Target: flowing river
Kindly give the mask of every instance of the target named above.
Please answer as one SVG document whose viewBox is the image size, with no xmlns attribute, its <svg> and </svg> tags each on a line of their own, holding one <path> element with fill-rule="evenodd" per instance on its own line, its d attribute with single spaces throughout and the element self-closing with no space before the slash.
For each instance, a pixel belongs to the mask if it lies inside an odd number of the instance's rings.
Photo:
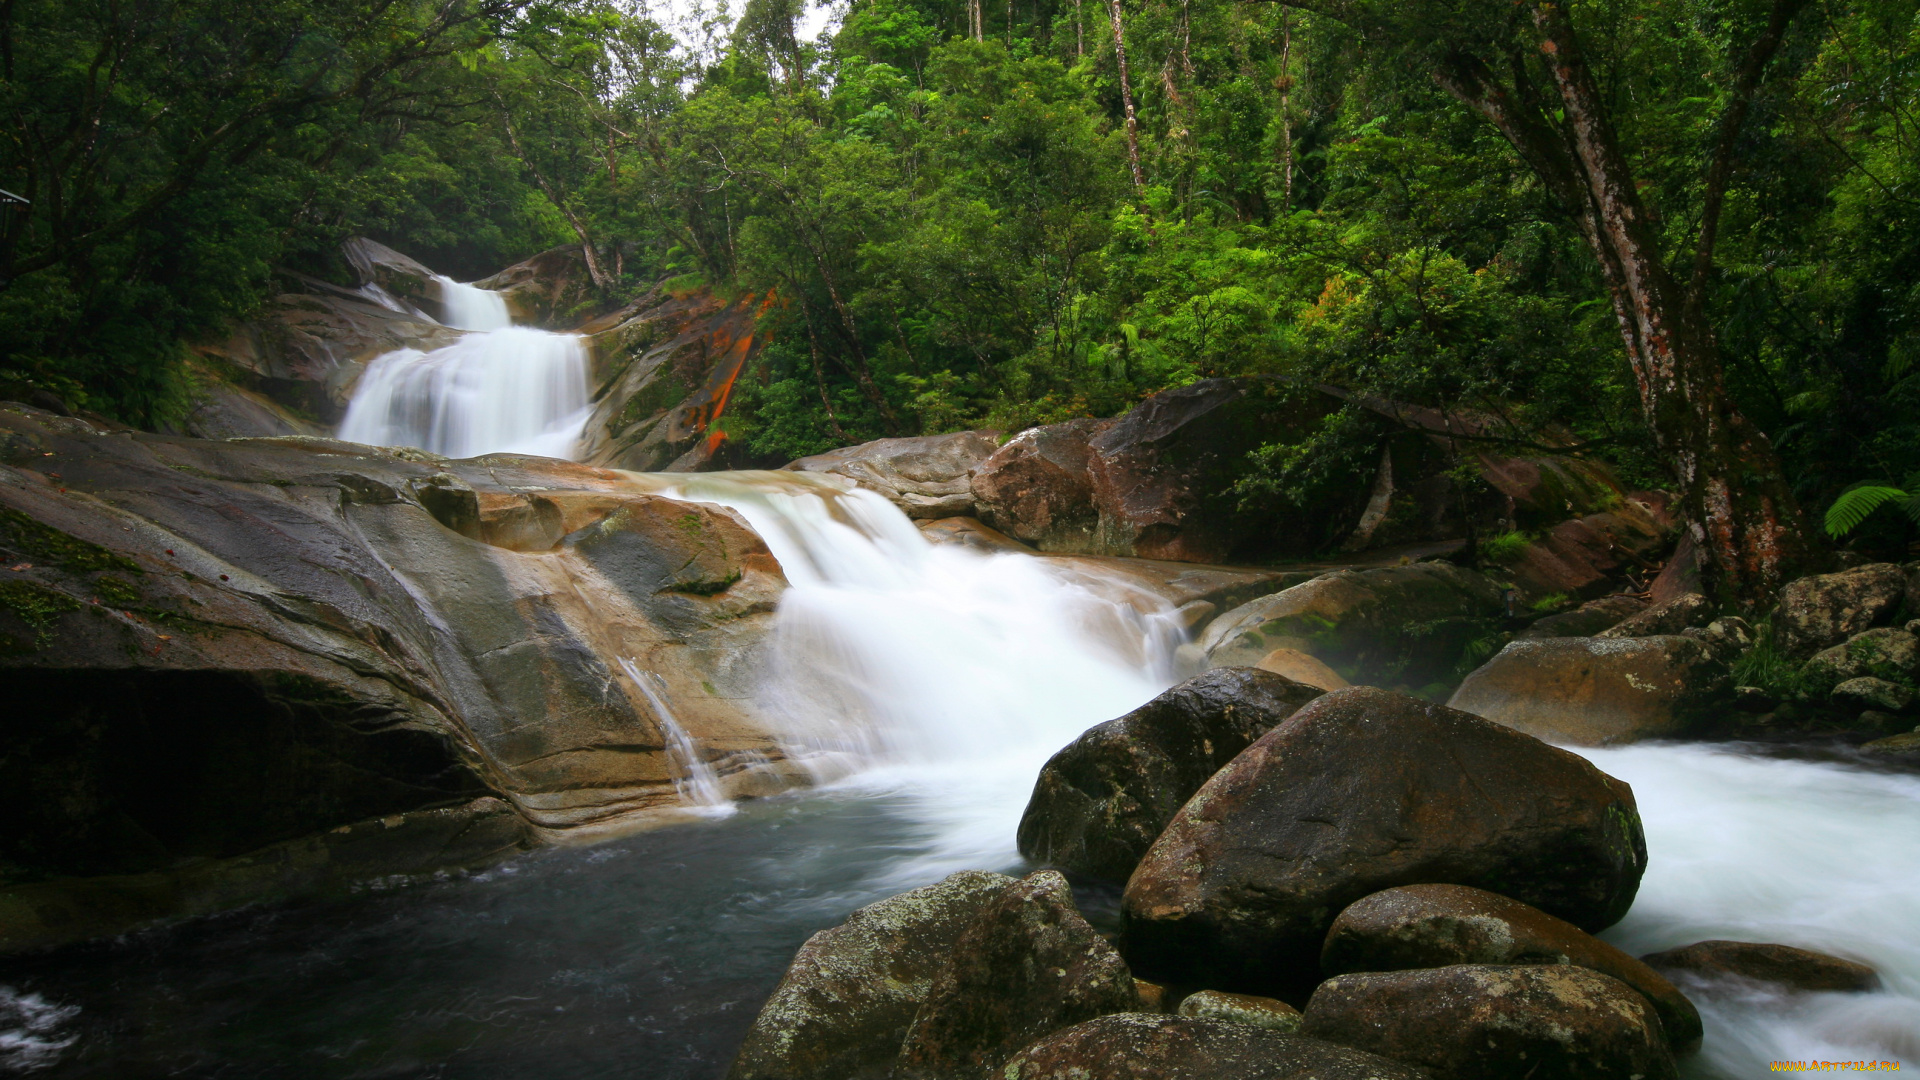
<svg viewBox="0 0 1920 1080">
<path fill-rule="evenodd" d="M 0 1069 L 52 1077 L 717 1078 L 798 944 L 860 905 L 970 866 L 1019 872 L 1013 831 L 1041 763 L 1086 727 L 1124 713 L 1172 683 L 1180 631 L 1164 600 L 1055 560 L 932 545 L 884 499 L 792 473 L 635 477 L 638 484 L 736 508 L 767 540 L 793 584 L 780 607 L 764 701 L 820 783 L 807 791 L 727 807 L 691 773 L 682 797 L 711 811 L 705 819 L 587 848 L 542 850 L 481 872 L 366 883 L 349 896 L 240 911 L 8 961 L 0 968 Z M 1876 994 L 1784 994 L 1728 983 L 1689 987 L 1707 1022 L 1704 1052 L 1682 1064 L 1687 1077 L 1754 1078 L 1773 1060 L 1920 1060 L 1920 776 L 1875 769 L 1836 751 L 1713 744 L 1649 744 L 1586 753 L 1599 767 L 1632 783 L 1645 821 L 1651 865 L 1631 914 L 1603 936 L 1636 954 L 1716 937 L 1795 944 L 1871 962 L 1885 982 Z M 386 429 L 425 442 L 480 431 L 500 450 L 528 425 L 418 422 L 485 362 L 464 354 L 403 357 L 360 391 Z M 559 390 L 535 418 L 562 453 L 570 388 Z M 1090 919 L 1110 924 L 1117 897 L 1097 889 L 1080 893 Z M 499 325 L 457 343 L 507 340 Z"/>
</svg>

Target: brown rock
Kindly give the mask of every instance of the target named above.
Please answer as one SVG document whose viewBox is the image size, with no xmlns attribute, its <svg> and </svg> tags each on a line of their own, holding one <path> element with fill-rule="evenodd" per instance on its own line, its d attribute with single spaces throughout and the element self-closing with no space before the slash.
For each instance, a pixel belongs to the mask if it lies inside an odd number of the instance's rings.
<svg viewBox="0 0 1920 1080">
<path fill-rule="evenodd" d="M 1053 757 L 1042 770 L 1019 827 L 1019 851 L 1034 862 L 1115 881 L 1124 881 L 1172 817 L 1198 788 L 1251 743 L 1322 691 L 1269 672 L 1246 668 L 1220 668 L 1189 679 L 1123 717 L 1093 727 Z"/>
<path fill-rule="evenodd" d="M 1001 532 L 1045 551 L 1091 552 L 1100 514 L 1094 504 L 1089 439 L 1113 424 L 1111 420 L 1079 419 L 1020 432 L 976 467 L 970 485 L 981 518 Z"/>
<path fill-rule="evenodd" d="M 1657 1017 L 1645 999 L 1617 979 L 1574 965 L 1457 965 L 1434 969 L 1342 975 L 1325 981 L 1314 993 L 1304 1015 L 1301 1033 L 1425 1067 L 1439 1080 L 1670 1080 L 1678 1074 Z"/>
<path fill-rule="evenodd" d="M 985 554 L 1015 553 L 1020 554 L 1035 554 L 1034 549 L 984 524 L 974 517 L 949 517 L 920 522 L 920 531 L 931 544 L 952 544 Z"/>
<path fill-rule="evenodd" d="M 1781 651 L 1798 659 L 1841 643 L 1855 635 L 1896 617 L 1907 591 L 1907 576 L 1898 565 L 1880 562 L 1837 573 L 1800 578 L 1784 587 L 1772 620 Z"/>
<path fill-rule="evenodd" d="M 1320 964 L 1325 975 L 1443 967 L 1459 964 L 1575 964 L 1625 982 L 1652 1004 L 1676 1052 L 1697 1050 L 1702 1032 L 1701 1018 L 1691 1002 L 1674 986 L 1646 964 L 1562 920 L 1501 895 L 1465 886 L 1426 884 L 1383 890 L 1348 906 L 1335 921 L 1323 948 Z"/>
<path fill-rule="evenodd" d="M 1620 501 L 1615 508 L 1560 522 L 1524 549 L 1504 574 L 1527 595 L 1535 598 L 1557 593 L 1582 598 L 1613 591 L 1624 572 L 1655 556 L 1663 543 L 1664 531 L 1644 508 L 1632 501 Z"/>
<path fill-rule="evenodd" d="M 1649 601 L 1654 604 L 1665 603 L 1687 593 L 1701 593 L 1703 589 L 1703 562 L 1698 545 L 1689 532 L 1683 532 L 1666 564 L 1648 587 Z"/>
<path fill-rule="evenodd" d="M 1865 631 L 1840 644 L 1817 653 L 1803 667 L 1803 674 L 1823 683 L 1833 683 L 1869 675 L 1920 678 L 1920 637 L 1906 630 L 1884 627 Z"/>
<path fill-rule="evenodd" d="M 1808 950 L 1777 944 L 1711 940 L 1642 957 L 1647 966 L 1670 972 L 1680 972 L 1703 977 L 1734 976 L 1779 984 L 1802 991 L 1869 991 L 1880 987 L 1879 975 L 1867 965 Z"/>
<path fill-rule="evenodd" d="M 1631 790 L 1579 757 L 1462 712 L 1389 691 L 1359 686 L 1326 694 L 1262 737 L 1206 783 L 1181 809 L 1136 869 L 1123 898 L 1129 960 L 1148 977 L 1289 998 L 1317 980 L 1320 947 L 1336 915 L 1349 904 L 1381 889 L 1424 881 L 1469 884 L 1515 897 L 1594 932 L 1617 921 L 1630 905 L 1645 864 L 1645 847 Z"/>
<path fill-rule="evenodd" d="M 1133 980 L 1125 961 L 1078 915 L 1066 880 L 1054 871 L 1041 871 L 1007 887 L 988 902 L 957 937 L 901 1045 L 893 1076 L 897 1080 L 992 1080 L 1008 1057 L 1050 1032 L 1106 1014 L 1129 1011 L 1139 1007 Z"/>
<path fill-rule="evenodd" d="M 1681 635 L 1637 638 L 1563 638 L 1514 641 L 1463 681 L 1448 705 L 1551 742 L 1578 745 L 1610 745 L 1683 734 L 1705 713 L 1725 676 L 1725 668 L 1702 643 Z"/>
<path fill-rule="evenodd" d="M 569 244 L 544 251 L 472 284 L 476 287 L 502 293 L 514 320 L 558 330 L 574 327 L 594 313 L 596 294 L 579 244 Z"/>
<path fill-rule="evenodd" d="M 1341 689 L 1351 685 L 1348 681 L 1318 659 L 1297 649 L 1282 648 L 1271 651 L 1254 666 L 1260 669 L 1281 675 L 1294 681 L 1325 690 Z"/>
<path fill-rule="evenodd" d="M 937 884 L 901 894 L 857 910 L 841 925 L 815 934 L 803 945 L 746 1037 L 727 1077 L 731 1080 L 881 1080 L 888 1077 L 905 1035 L 958 937 L 986 905 L 1016 883 L 1014 879 L 982 871 L 962 871 Z"/>
<path fill-rule="evenodd" d="M 1005 1064 L 1002 1080 L 1423 1080 L 1427 1075 L 1419 1069 L 1347 1047 L 1242 1023 L 1136 1013 L 1105 1016 L 1054 1033 L 1022 1050 Z"/>
<path fill-rule="evenodd" d="M 1678 634 L 1689 627 L 1705 625 L 1713 611 L 1713 605 L 1703 594 L 1687 593 L 1643 610 L 1594 636 L 1605 638 L 1626 638 Z"/>
<path fill-rule="evenodd" d="M 1613 595 L 1586 602 L 1574 610 L 1540 618 L 1516 636 L 1521 639 L 1593 636 L 1616 625 L 1643 611 L 1647 605 L 1641 599 L 1626 595 Z"/>
<path fill-rule="evenodd" d="M 998 431 L 964 431 L 934 436 L 883 439 L 796 460 L 783 467 L 789 470 L 832 473 L 852 480 L 860 486 L 881 494 L 913 519 L 933 519 L 974 513 L 975 501 L 971 489 L 971 472 L 999 450 Z"/>
<path fill-rule="evenodd" d="M 1194 1018 L 1227 1021 L 1287 1032 L 1297 1031 L 1301 1018 L 1300 1012 L 1289 1004 L 1272 998 L 1210 990 L 1202 990 L 1187 996 L 1177 1008 L 1178 1015 Z"/>
</svg>

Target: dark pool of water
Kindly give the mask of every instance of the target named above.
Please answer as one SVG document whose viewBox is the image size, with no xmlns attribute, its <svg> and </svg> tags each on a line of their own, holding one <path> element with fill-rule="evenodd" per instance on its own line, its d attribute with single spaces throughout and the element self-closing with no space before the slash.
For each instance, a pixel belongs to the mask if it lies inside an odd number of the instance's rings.
<svg viewBox="0 0 1920 1080">
<path fill-rule="evenodd" d="M 884 800 L 811 796 L 753 804 L 727 819 L 659 830 L 590 848 L 539 851 L 481 873 L 363 888 L 349 897 L 244 911 L 0 963 L 0 987 L 76 1013 L 37 1037 L 42 1044 L 72 1043 L 32 1075 L 50 1080 L 114 1077 L 484 1078 L 549 1080 L 718 1078 L 799 943 L 861 905 L 904 886 L 876 881 L 920 848 L 913 826 Z"/>
</svg>

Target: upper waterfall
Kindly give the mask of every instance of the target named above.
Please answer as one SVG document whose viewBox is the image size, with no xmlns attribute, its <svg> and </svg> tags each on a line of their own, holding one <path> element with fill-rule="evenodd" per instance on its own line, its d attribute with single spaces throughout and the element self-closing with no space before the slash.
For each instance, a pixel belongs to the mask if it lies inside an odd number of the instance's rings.
<svg viewBox="0 0 1920 1080">
<path fill-rule="evenodd" d="M 375 445 L 413 446 L 450 457 L 468 457 L 500 451 L 566 458 L 573 456 L 589 410 L 587 352 L 579 336 L 512 326 L 505 299 L 498 293 L 440 278 L 443 323 L 470 332 L 460 340 L 430 352 L 405 348 L 377 356 L 360 378 L 338 433 L 341 439 Z"/>
</svg>

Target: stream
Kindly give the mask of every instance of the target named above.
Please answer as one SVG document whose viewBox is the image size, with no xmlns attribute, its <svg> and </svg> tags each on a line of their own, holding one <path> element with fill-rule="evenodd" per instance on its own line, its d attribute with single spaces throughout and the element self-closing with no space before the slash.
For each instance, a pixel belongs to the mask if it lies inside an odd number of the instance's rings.
<svg viewBox="0 0 1920 1080">
<path fill-rule="evenodd" d="M 788 574 L 761 703 L 819 786 L 776 798 L 726 805 L 690 775 L 682 797 L 711 811 L 703 819 L 586 848 L 540 850 L 483 871 L 362 884 L 346 896 L 253 908 L 0 962 L 0 1069 L 46 1077 L 638 1078 L 717 1080 L 799 943 L 860 905 L 970 867 L 1020 871 L 1013 831 L 1042 762 L 1087 727 L 1124 713 L 1173 683 L 1181 631 L 1167 602 L 1126 582 L 1041 559 L 932 545 L 885 499 L 808 473 L 635 475 L 636 486 L 734 507 L 763 535 Z M 1636 955 L 1714 937 L 1799 945 L 1871 962 L 1885 983 L 1878 993 L 1784 995 L 1730 982 L 1688 987 L 1706 1019 L 1704 1052 L 1682 1063 L 1686 1077 L 1753 1078 L 1773 1059 L 1920 1059 L 1920 778 L 1848 759 L 1729 744 L 1645 744 L 1584 753 L 1635 788 L 1647 832 L 1650 866 L 1630 916 L 1603 936 Z M 578 340 L 506 326 L 504 308 L 463 315 L 477 332 L 438 353 L 383 357 L 368 370 L 346 437 L 475 451 L 533 445 L 570 453 L 586 391 L 561 354 Z M 1082 891 L 1082 906 L 1097 925 L 1113 926 L 1113 892 Z M 516 393 L 520 411 L 486 409 Z"/>
</svg>

